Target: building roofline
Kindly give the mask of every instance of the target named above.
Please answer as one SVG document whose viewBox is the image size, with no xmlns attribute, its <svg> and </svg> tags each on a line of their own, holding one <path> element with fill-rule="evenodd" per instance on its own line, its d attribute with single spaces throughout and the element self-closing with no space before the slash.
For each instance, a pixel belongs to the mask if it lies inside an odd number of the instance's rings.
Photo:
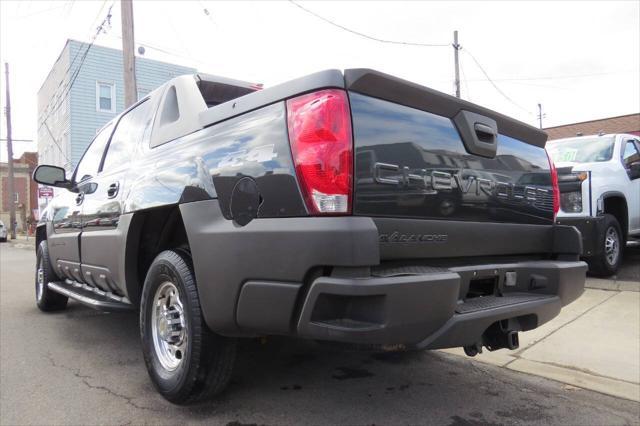
<svg viewBox="0 0 640 426">
<path fill-rule="evenodd" d="M 67 39 L 63 48 L 51 67 L 49 72 L 42 83 L 37 93 L 39 94 L 45 84 L 49 78 L 54 69 L 56 63 L 59 61 L 68 45 L 72 42 L 78 43 L 82 45 L 90 45 L 90 42 L 82 41 L 74 39 Z M 138 56 L 133 55 L 138 59 L 143 59 L 146 61 L 152 61 L 161 64 L 166 65 L 177 66 L 187 68 L 194 70 L 193 74 L 197 73 L 197 68 L 190 66 L 175 63 L 167 62 L 155 59 Z M 93 47 L 97 47 L 111 50 L 117 52 L 121 52 L 121 49 L 111 47 L 93 43 Z M 70 66 L 72 65 L 70 62 Z"/>
<path fill-rule="evenodd" d="M 581 122 L 570 123 L 549 127 L 544 128 L 543 130 L 549 130 L 564 127 L 582 124 L 595 122 L 600 121 L 604 121 L 612 119 L 627 117 L 636 115 L 640 115 L 640 111 L 635 113 L 625 114 L 617 116 L 601 118 L 599 119 L 586 120 Z"/>
<path fill-rule="evenodd" d="M 42 89 L 44 85 L 48 80 L 55 67 L 55 65 L 61 58 L 67 46 L 71 40 L 72 39 L 66 39 L 65 43 L 58 56 L 51 67 L 47 75 L 41 84 L 37 92 L 39 94 Z"/>
</svg>

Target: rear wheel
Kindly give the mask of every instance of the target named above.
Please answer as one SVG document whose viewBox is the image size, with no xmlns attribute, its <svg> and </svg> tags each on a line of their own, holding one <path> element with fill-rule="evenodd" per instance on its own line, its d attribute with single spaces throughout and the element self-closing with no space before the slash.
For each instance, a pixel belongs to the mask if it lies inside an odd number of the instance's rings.
<svg viewBox="0 0 640 426">
<path fill-rule="evenodd" d="M 36 265 L 35 286 L 36 302 L 39 309 L 43 311 L 51 311 L 60 310 L 66 308 L 68 301 L 67 297 L 53 291 L 48 288 L 47 283 L 59 280 L 52 267 L 49 256 L 48 251 L 47 241 L 45 240 L 39 244 L 37 252 Z"/>
<path fill-rule="evenodd" d="M 605 214 L 603 220 L 603 225 L 602 230 L 597 236 L 596 244 L 600 247 L 600 254 L 588 260 L 590 272 L 600 276 L 609 276 L 616 273 L 622 260 L 624 244 L 624 240 L 620 225 L 617 219 L 612 214 Z"/>
<path fill-rule="evenodd" d="M 149 374 L 156 389 L 169 401 L 179 404 L 206 399 L 222 391 L 230 380 L 236 352 L 236 340 L 213 334 L 207 327 L 201 311 L 191 259 L 188 252 L 184 250 L 175 251 L 169 250 L 160 253 L 152 263 L 145 281 L 142 297 L 140 313 L 140 328 L 144 358 Z"/>
</svg>

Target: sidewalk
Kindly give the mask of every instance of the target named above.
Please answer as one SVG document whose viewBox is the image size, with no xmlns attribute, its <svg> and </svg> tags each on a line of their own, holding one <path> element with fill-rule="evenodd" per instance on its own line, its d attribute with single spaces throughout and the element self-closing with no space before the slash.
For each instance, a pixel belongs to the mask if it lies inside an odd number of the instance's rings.
<svg viewBox="0 0 640 426">
<path fill-rule="evenodd" d="M 588 288 L 581 298 L 564 308 L 558 317 L 537 329 L 520 334 L 520 348 L 516 351 L 501 350 L 494 352 L 485 351 L 473 359 L 478 361 L 548 378 L 574 386 L 640 402 L 640 295 L 639 291 L 614 291 Z M 466 356 L 461 348 L 444 351 L 457 355 Z M 630 286 L 634 288 L 639 284 L 630 282 Z"/>
<path fill-rule="evenodd" d="M 1 244 L 10 244 L 14 247 L 18 248 L 35 249 L 35 236 L 17 235 L 15 240 L 7 239 L 7 242 Z"/>
</svg>

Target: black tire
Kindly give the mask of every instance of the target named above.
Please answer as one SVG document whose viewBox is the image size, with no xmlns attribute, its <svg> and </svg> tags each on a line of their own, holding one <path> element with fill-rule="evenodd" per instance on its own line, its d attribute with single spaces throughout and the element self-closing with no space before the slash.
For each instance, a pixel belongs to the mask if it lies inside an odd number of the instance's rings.
<svg viewBox="0 0 640 426">
<path fill-rule="evenodd" d="M 52 267 L 48 251 L 47 241 L 45 240 L 39 243 L 37 253 L 35 279 L 35 287 L 36 303 L 39 309 L 46 312 L 61 310 L 66 308 L 68 301 L 68 297 L 55 292 L 46 287 L 48 282 L 60 281 Z"/>
<path fill-rule="evenodd" d="M 621 263 L 625 244 L 624 237 L 618 220 L 612 214 L 605 214 L 603 220 L 603 225 L 600 232 L 596 236 L 596 247 L 598 247 L 600 253 L 598 255 L 588 259 L 589 267 L 589 271 L 594 275 L 605 277 L 610 276 L 616 273 Z M 607 250 L 607 240 L 612 236 L 611 232 L 615 235 L 617 248 L 617 256 L 612 259 L 611 252 Z"/>
<path fill-rule="evenodd" d="M 148 372 L 155 387 L 162 396 L 172 403 L 183 404 L 208 399 L 224 390 L 230 379 L 236 355 L 236 339 L 229 338 L 214 334 L 206 326 L 200 306 L 197 288 L 190 256 L 186 250 L 168 250 L 159 254 L 154 260 L 147 274 L 141 298 L 140 319 L 140 328 L 143 354 Z M 184 344 L 184 353 L 177 351 L 180 355 L 179 363 L 173 370 L 163 367 L 161 350 L 154 339 L 161 341 L 160 333 L 166 331 L 167 325 L 160 327 L 154 324 L 154 309 L 158 309 L 154 300 L 168 282 L 177 289 L 182 312 L 180 316 L 185 328 L 179 327 L 183 337 L 180 344 Z M 156 335 L 151 327 L 155 327 Z"/>
</svg>

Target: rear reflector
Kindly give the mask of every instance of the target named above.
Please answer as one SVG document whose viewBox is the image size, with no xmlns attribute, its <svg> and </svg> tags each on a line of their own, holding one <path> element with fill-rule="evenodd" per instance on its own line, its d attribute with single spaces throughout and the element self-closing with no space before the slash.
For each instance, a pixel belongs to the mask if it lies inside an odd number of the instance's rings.
<svg viewBox="0 0 640 426">
<path fill-rule="evenodd" d="M 352 196 L 353 152 L 351 121 L 348 98 L 345 91 L 336 89 L 328 89 L 300 96 L 287 101 L 287 120 L 292 154 L 296 172 L 308 211 L 311 215 L 326 214 L 347 214 L 351 213 Z"/>
<path fill-rule="evenodd" d="M 560 193 L 558 179 L 558 175 L 557 170 L 553 161 L 547 151 L 547 155 L 550 166 L 551 177 L 553 192 L 553 201 L 554 219 L 554 223 L 558 213 L 560 209 Z"/>
</svg>

